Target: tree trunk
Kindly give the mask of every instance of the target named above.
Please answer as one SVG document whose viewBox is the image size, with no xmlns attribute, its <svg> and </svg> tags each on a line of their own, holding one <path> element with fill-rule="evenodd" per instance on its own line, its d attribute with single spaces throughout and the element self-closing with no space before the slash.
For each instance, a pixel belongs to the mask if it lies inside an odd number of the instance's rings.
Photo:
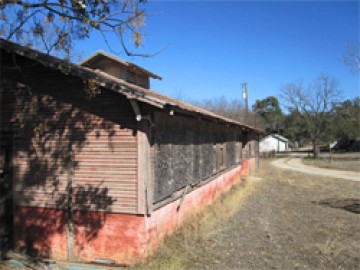
<svg viewBox="0 0 360 270">
<path fill-rule="evenodd" d="M 318 158 L 319 154 L 320 150 L 319 152 L 318 141 L 318 139 L 316 138 L 314 139 L 313 140 L 313 152 L 314 158 Z"/>
</svg>

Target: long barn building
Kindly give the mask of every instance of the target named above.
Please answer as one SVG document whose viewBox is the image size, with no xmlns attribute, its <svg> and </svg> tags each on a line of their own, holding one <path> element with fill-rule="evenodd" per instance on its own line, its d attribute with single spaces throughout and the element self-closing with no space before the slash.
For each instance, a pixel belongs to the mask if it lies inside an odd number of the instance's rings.
<svg viewBox="0 0 360 270">
<path fill-rule="evenodd" d="M 174 230 L 188 214 L 210 203 L 256 167 L 260 130 L 160 94 L 150 90 L 150 78 L 161 79 L 158 75 L 102 52 L 98 52 L 77 65 L 4 40 L 0 40 L 1 58 L 1 106 L 0 115 L 2 170 L 5 181 L 0 182 L 10 195 L 4 205 L 5 209 L 0 215 L 7 217 L 11 244 L 16 249 L 37 256 L 76 261 L 90 261 L 100 258 L 114 259 L 117 263 L 129 264 L 142 260 L 153 250 L 164 236 Z"/>
</svg>

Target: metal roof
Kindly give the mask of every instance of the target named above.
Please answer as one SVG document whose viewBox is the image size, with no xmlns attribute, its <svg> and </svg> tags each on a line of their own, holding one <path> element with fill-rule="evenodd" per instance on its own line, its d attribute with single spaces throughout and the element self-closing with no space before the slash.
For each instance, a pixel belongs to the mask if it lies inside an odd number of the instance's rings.
<svg viewBox="0 0 360 270">
<path fill-rule="evenodd" d="M 156 92 L 127 82 L 121 79 L 112 76 L 99 70 L 94 70 L 80 65 L 74 64 L 58 58 L 27 47 L 22 46 L 2 39 L 0 39 L 0 48 L 8 52 L 11 52 L 37 62 L 46 67 L 60 71 L 70 75 L 84 79 L 95 79 L 98 84 L 102 87 L 109 89 L 125 96 L 129 99 L 134 99 L 162 109 L 167 109 L 171 108 L 175 111 L 186 112 L 197 115 L 199 117 L 207 118 L 214 121 L 231 125 L 246 129 L 252 130 L 258 133 L 263 133 L 263 131 L 259 129 L 220 115 L 207 110 L 181 101 Z"/>
</svg>

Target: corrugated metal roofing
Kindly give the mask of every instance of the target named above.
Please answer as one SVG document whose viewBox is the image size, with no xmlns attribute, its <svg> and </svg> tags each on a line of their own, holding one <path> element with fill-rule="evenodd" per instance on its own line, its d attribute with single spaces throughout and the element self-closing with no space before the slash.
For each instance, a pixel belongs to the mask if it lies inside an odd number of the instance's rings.
<svg viewBox="0 0 360 270">
<path fill-rule="evenodd" d="M 84 79 L 95 79 L 98 84 L 103 87 L 114 91 L 125 96 L 130 99 L 134 99 L 163 109 L 168 108 L 183 110 L 200 116 L 209 118 L 215 121 L 226 123 L 243 128 L 250 129 L 258 133 L 262 133 L 262 130 L 256 128 L 223 116 L 217 114 L 207 110 L 158 93 L 127 82 L 121 79 L 116 78 L 104 72 L 98 70 L 94 70 L 80 65 L 69 63 L 56 57 L 48 55 L 30 48 L 26 47 L 1 39 L 0 40 L 0 48 L 13 53 L 17 54 L 35 61 L 46 67 L 58 70 L 64 73 Z"/>
</svg>

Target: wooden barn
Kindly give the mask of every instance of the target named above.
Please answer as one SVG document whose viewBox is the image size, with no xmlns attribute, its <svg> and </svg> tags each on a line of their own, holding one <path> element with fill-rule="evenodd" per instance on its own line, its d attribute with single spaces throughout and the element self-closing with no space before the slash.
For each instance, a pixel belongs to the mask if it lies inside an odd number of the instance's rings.
<svg viewBox="0 0 360 270">
<path fill-rule="evenodd" d="M 0 115 L 2 179 L 0 188 L 7 194 L 6 202 L 1 205 L 5 210 L 0 213 L 7 221 L 7 235 L 11 245 L 17 250 L 26 252 L 31 255 L 76 261 L 90 261 L 100 258 L 112 259 L 119 263 L 130 264 L 143 259 L 153 250 L 162 238 L 180 224 L 186 215 L 210 203 L 252 170 L 255 166 L 258 153 L 259 130 L 200 108 L 176 100 L 150 90 L 149 78 L 162 78 L 140 67 L 102 52 L 98 52 L 77 65 L 0 39 L 1 81 L 0 102 L 1 106 Z"/>
</svg>

